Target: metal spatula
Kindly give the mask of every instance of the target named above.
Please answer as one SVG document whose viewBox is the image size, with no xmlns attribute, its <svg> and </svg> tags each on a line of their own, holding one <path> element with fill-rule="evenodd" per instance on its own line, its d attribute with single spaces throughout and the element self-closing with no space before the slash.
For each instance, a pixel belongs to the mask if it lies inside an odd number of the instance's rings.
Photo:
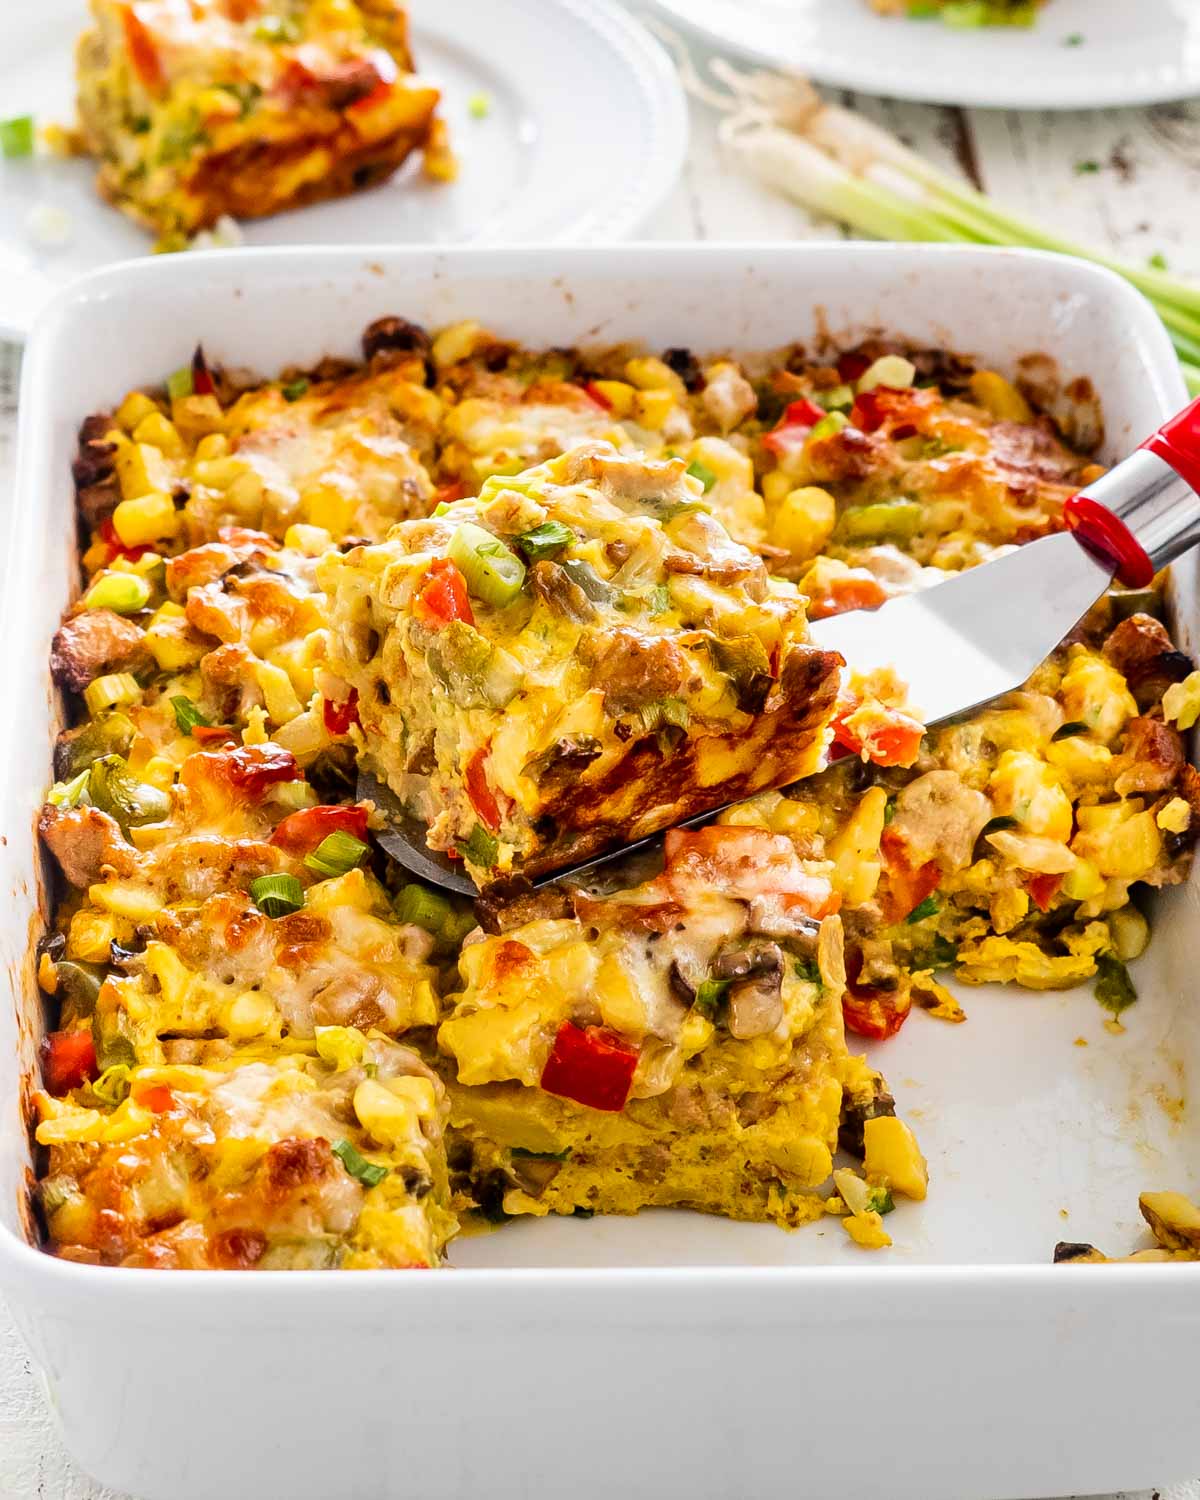
<svg viewBox="0 0 1200 1500">
<path fill-rule="evenodd" d="M 893 600 L 874 611 L 857 611 L 811 623 L 811 638 L 819 648 L 838 651 L 854 670 L 891 666 L 908 685 L 910 702 L 929 726 L 967 711 L 1020 686 L 1116 580 L 1130 587 L 1146 587 L 1158 570 L 1200 542 L 1200 408 L 1199 399 L 1167 423 L 1127 459 L 1065 503 L 1066 531 L 1038 540 L 926 590 Z M 477 894 L 474 883 L 444 855 L 425 846 L 424 827 L 406 813 L 400 801 L 374 778 L 360 772 L 357 794 L 379 804 L 393 826 L 377 836 L 386 851 L 417 878 L 463 894 Z M 534 880 L 534 886 L 578 874 L 661 840 L 660 833 Z M 716 806 L 678 826 L 699 826 L 722 809 Z"/>
</svg>

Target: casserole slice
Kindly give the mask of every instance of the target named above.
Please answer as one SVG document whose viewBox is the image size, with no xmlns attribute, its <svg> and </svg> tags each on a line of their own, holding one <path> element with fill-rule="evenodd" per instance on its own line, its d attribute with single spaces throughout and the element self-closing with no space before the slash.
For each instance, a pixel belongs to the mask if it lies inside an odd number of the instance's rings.
<svg viewBox="0 0 1200 1500">
<path fill-rule="evenodd" d="M 486 1212 L 512 1214 L 631 1213 L 650 1205 L 676 1205 L 789 1227 L 821 1216 L 839 1135 L 862 1156 L 864 1121 L 887 1115 L 891 1124 L 869 1128 L 910 1138 L 876 1072 L 846 1051 L 841 1010 L 843 981 L 841 926 L 823 864 L 802 862 L 789 837 L 751 828 L 711 827 L 667 835 L 664 869 L 652 878 L 605 893 L 553 888 L 494 912 L 497 933 L 464 946 L 458 964 L 463 983 L 437 1036 L 451 1063 L 452 1123 L 471 1146 L 471 1190 Z M 924 1197 L 923 1165 L 912 1142 L 912 1177 L 894 1165 L 897 1187 Z M 890 1186 L 878 1177 L 854 1207 L 871 1214 L 864 1195 Z"/>
<path fill-rule="evenodd" d="M 728 537 L 681 460 L 627 459 L 605 444 L 586 444 L 520 477 L 489 479 L 478 497 L 441 505 L 430 518 L 400 523 L 384 543 L 327 555 L 317 567 L 331 621 L 330 666 L 356 695 L 363 761 L 427 823 L 430 847 L 459 853 L 477 884 L 549 872 L 617 842 L 634 840 L 716 804 L 810 774 L 821 764 L 839 683 L 840 657 L 807 645 L 803 598 L 792 584 L 771 578 L 760 558 Z"/>
<path fill-rule="evenodd" d="M 248 5 L 232 0 L 92 0 L 93 23 L 77 47 L 78 110 L 87 150 L 99 160 L 97 187 L 102 196 L 177 247 L 224 215 L 249 219 L 357 190 L 388 178 L 413 150 L 430 141 L 439 91 L 414 76 L 404 8 L 390 0 L 273 0 Z"/>
<path fill-rule="evenodd" d="M 38 1142 L 49 1150 L 49 1171 L 39 1196 L 54 1254 L 93 1264 L 192 1269 L 351 1269 L 437 1266 L 442 1247 L 458 1225 L 450 1210 L 442 1136 L 448 1106 L 443 1087 L 414 1052 L 380 1035 L 333 1027 L 312 1044 L 282 1053 L 208 1046 L 200 1061 L 113 1068 L 60 1098 L 40 1090 L 35 1096 Z"/>
</svg>

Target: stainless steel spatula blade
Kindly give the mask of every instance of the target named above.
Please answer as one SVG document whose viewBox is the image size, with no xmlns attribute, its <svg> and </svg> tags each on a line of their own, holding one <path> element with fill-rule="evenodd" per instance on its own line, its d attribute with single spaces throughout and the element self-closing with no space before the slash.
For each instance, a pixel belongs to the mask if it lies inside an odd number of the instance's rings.
<svg viewBox="0 0 1200 1500">
<path fill-rule="evenodd" d="M 1060 533 L 1028 544 L 1011 553 L 917 593 L 894 599 L 872 612 L 856 611 L 812 622 L 809 633 L 820 648 L 840 652 L 854 671 L 891 666 L 908 688 L 908 698 L 919 718 L 929 725 L 967 711 L 1021 685 L 1102 595 L 1112 582 L 1113 568 L 1094 559 L 1069 533 Z"/>
</svg>

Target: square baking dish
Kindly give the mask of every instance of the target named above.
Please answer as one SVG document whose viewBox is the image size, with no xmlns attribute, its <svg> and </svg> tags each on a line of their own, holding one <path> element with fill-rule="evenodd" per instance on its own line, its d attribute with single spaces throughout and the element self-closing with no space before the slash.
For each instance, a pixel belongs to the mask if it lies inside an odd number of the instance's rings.
<svg viewBox="0 0 1200 1500">
<path fill-rule="evenodd" d="M 1138 1240 L 1138 1190 L 1196 1186 L 1200 1124 L 1186 1100 L 1200 1060 L 1200 1025 L 1190 1016 L 1200 882 L 1160 901 L 1151 948 L 1134 970 L 1142 998 L 1114 1037 L 1090 994 L 964 989 L 965 1027 L 918 1021 L 885 1046 L 881 1062 L 931 1161 L 931 1196 L 890 1219 L 895 1248 L 870 1258 L 830 1224 L 793 1232 L 665 1210 L 625 1219 L 530 1221 L 452 1247 L 453 1274 L 114 1271 L 57 1261 L 32 1248 L 25 1100 L 43 1020 L 30 957 L 47 901 L 33 835 L 59 712 L 47 667 L 50 638 L 77 584 L 71 458 L 81 418 L 182 363 L 200 338 L 212 359 L 262 372 L 356 352 L 361 328 L 388 312 L 434 326 L 468 316 L 531 345 L 637 343 L 747 352 L 794 341 L 848 343 L 872 332 L 968 354 L 1009 373 L 1032 351 L 1051 355 L 1061 382 L 1089 378 L 1103 403 L 1108 461 L 1126 452 L 1185 399 L 1171 347 L 1148 303 L 1106 271 L 1020 250 L 842 245 L 634 247 L 616 249 L 296 250 L 195 254 L 115 267 L 68 287 L 41 316 L 25 359 L 16 504 L 4 518 L 2 618 L 9 705 L 0 725 L 0 948 L 7 992 L 0 1000 L 0 1286 L 30 1344 L 74 1455 L 98 1479 L 152 1500 L 512 1497 L 567 1490 L 584 1500 L 616 1494 L 705 1497 L 792 1492 L 915 1500 L 974 1500 L 1131 1488 L 1200 1471 L 1200 1405 L 1193 1353 L 1200 1330 L 1200 1265 L 1051 1266 L 1056 1239 L 1089 1239 L 1119 1255 Z M 1171 592 L 1176 639 L 1192 651 L 1198 612 L 1195 559 L 1184 559 Z"/>
</svg>

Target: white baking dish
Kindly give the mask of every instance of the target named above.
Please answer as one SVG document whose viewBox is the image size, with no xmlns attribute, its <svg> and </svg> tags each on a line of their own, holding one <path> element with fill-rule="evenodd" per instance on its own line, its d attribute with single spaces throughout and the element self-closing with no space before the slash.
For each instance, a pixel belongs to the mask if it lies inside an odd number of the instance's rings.
<svg viewBox="0 0 1200 1500">
<path fill-rule="evenodd" d="M 68 288 L 41 318 L 25 360 L 17 503 L 3 520 L 5 711 L 0 727 L 0 950 L 11 993 L 0 1004 L 0 1285 L 42 1366 L 70 1448 L 98 1479 L 156 1500 L 501 1497 L 541 1494 L 730 1497 L 754 1493 L 969 1500 L 1128 1488 L 1200 1471 L 1200 1401 L 1193 1357 L 1200 1329 L 1200 1266 L 1051 1267 L 1057 1238 L 1091 1239 L 1117 1253 L 1136 1242 L 1138 1189 L 1195 1187 L 1200 1139 L 1195 1111 L 1170 1109 L 1200 1065 L 1200 1022 L 1190 1014 L 1196 952 L 1196 886 L 1163 899 L 1125 1036 L 1110 1036 L 1090 995 L 965 991 L 969 1023 L 955 1029 L 918 1016 L 880 1059 L 932 1162 L 932 1196 L 889 1219 L 896 1249 L 875 1258 L 852 1247 L 836 1225 L 781 1231 L 664 1211 L 625 1221 L 526 1223 L 454 1247 L 454 1274 L 118 1272 L 57 1262 L 27 1245 L 23 1212 L 30 1162 L 21 1096 L 41 1020 L 26 949 L 41 920 L 32 821 L 44 790 L 56 710 L 46 666 L 50 636 L 75 584 L 70 456 L 81 417 L 179 365 L 201 337 L 211 358 L 262 370 L 355 351 L 362 326 L 389 311 L 433 325 L 469 315 L 533 344 L 627 340 L 746 350 L 876 329 L 974 354 L 1005 369 L 1034 349 L 1054 354 L 1064 377 L 1090 376 L 1103 400 L 1111 459 L 1141 438 L 1185 396 L 1166 337 L 1146 302 L 1104 271 L 1021 251 L 836 246 L 422 251 L 294 250 L 177 257 L 111 269 Z M 1197 614 L 1190 566 L 1176 588 L 1177 623 L 1185 637 Z"/>
</svg>

